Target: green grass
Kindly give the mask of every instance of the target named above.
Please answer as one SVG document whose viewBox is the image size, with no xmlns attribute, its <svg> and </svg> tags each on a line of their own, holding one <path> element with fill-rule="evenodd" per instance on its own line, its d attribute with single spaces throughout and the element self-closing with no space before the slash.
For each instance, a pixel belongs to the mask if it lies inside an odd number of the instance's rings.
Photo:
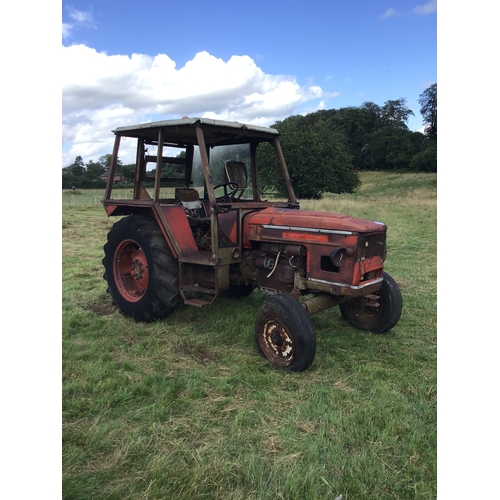
<svg viewBox="0 0 500 500">
<path fill-rule="evenodd" d="M 242 300 L 221 299 L 201 309 L 181 305 L 163 322 L 142 325 L 120 315 L 113 307 L 102 277 L 102 246 L 114 220 L 107 218 L 99 202 L 103 192 L 62 192 L 63 253 L 63 499 L 333 499 L 343 493 L 344 499 L 434 499 L 436 490 L 436 175 L 429 174 L 363 173 L 361 188 L 353 195 L 329 195 L 322 200 L 301 203 L 302 208 L 333 211 L 385 222 L 389 228 L 387 270 L 401 286 L 404 303 L 403 315 L 396 328 L 382 336 L 354 330 L 342 320 L 337 307 L 312 317 L 318 340 L 316 359 L 309 370 L 300 374 L 277 371 L 257 354 L 253 338 L 254 316 L 266 296 L 257 292 Z"/>
</svg>

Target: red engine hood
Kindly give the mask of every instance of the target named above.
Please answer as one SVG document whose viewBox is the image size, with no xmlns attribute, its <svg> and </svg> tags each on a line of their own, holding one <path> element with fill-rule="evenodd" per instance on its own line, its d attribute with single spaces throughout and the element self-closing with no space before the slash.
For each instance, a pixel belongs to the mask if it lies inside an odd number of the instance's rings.
<svg viewBox="0 0 500 500">
<path fill-rule="evenodd" d="M 254 226 L 261 225 L 271 225 L 287 227 L 347 231 L 355 233 L 378 232 L 385 232 L 387 228 L 383 223 L 354 218 L 347 215 L 305 210 L 286 209 L 270 207 L 258 212 L 248 215 L 245 219 L 245 223 L 246 229 L 250 229 Z"/>
</svg>

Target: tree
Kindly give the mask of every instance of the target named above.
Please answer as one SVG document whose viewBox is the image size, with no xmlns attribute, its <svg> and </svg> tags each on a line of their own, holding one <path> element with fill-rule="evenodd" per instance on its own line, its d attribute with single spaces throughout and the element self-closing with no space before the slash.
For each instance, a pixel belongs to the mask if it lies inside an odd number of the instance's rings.
<svg viewBox="0 0 500 500">
<path fill-rule="evenodd" d="M 81 156 L 76 156 L 74 162 L 68 166 L 64 168 L 63 169 L 63 174 L 73 177 L 80 177 L 84 174 L 85 170 L 85 165 Z"/>
<path fill-rule="evenodd" d="M 135 167 L 136 167 L 135 163 L 131 163 L 133 164 L 129 164 L 123 165 L 121 167 L 121 173 L 125 178 L 126 179 L 131 181 L 134 179 L 135 175 Z"/>
<path fill-rule="evenodd" d="M 98 162 L 104 169 L 107 173 L 110 169 L 112 156 L 112 154 L 105 154 L 100 157 Z M 116 173 L 120 173 L 122 165 L 121 159 L 117 159 L 117 164 Z"/>
<path fill-rule="evenodd" d="M 360 183 L 358 175 L 352 171 L 352 159 L 347 150 L 344 137 L 339 131 L 333 130 L 324 120 L 319 120 L 312 124 L 310 118 L 297 115 L 288 118 L 273 125 L 281 134 L 280 141 L 287 164 L 290 176 L 296 196 L 303 199 L 320 199 L 325 192 L 337 193 L 352 192 Z M 282 198 L 287 195 L 285 183 L 269 147 L 259 147 L 259 174 L 261 186 L 265 189 L 274 189 Z"/>
<path fill-rule="evenodd" d="M 332 128 L 342 132 L 346 139 L 346 145 L 351 156 L 354 168 L 359 169 L 365 168 L 363 151 L 365 146 L 380 120 L 380 115 L 367 107 L 348 107 L 339 109 L 337 113 L 331 117 L 328 123 Z"/>
<path fill-rule="evenodd" d="M 94 161 L 90 160 L 86 165 L 85 177 L 89 179 L 90 180 L 94 179 L 99 178 L 99 176 L 103 174 L 105 171 L 104 167 L 99 163 L 95 163 Z"/>
<path fill-rule="evenodd" d="M 382 111 L 381 118 L 383 122 L 387 125 L 395 125 L 404 130 L 408 130 L 407 123 L 410 116 L 414 116 L 413 111 L 409 109 L 406 105 L 406 98 L 401 98 L 396 100 L 389 100 L 385 102 L 381 110 Z"/>
<path fill-rule="evenodd" d="M 421 106 L 420 112 L 423 118 L 423 121 L 426 125 L 424 133 L 431 140 L 437 141 L 437 83 L 430 85 L 420 96 L 418 100 Z"/>
<path fill-rule="evenodd" d="M 105 171 L 101 164 L 91 160 L 85 165 L 81 156 L 76 156 L 74 163 L 62 169 L 62 185 L 63 189 L 67 189 L 73 187 L 84 189 L 97 188 L 101 188 L 105 186 L 105 182 L 98 177 Z"/>
<path fill-rule="evenodd" d="M 410 163 L 410 169 L 414 171 L 429 172 L 437 172 L 437 145 L 436 141 L 429 139 L 425 139 L 422 145 L 421 151 L 414 155 Z"/>
<path fill-rule="evenodd" d="M 405 170 L 409 169 L 411 159 L 418 149 L 411 140 L 409 132 L 394 124 L 384 126 L 376 129 L 363 149 L 364 159 L 364 164 L 368 170 Z"/>
<path fill-rule="evenodd" d="M 372 102 L 368 101 L 367 101 L 362 104 L 362 109 L 366 109 L 371 112 L 374 116 L 379 117 L 383 116 L 382 115 L 382 108 L 378 105 Z"/>
</svg>

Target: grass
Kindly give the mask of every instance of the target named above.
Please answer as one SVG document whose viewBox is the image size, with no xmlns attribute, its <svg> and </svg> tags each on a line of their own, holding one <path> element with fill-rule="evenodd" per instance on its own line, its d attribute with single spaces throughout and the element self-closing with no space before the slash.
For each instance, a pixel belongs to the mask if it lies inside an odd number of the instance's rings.
<svg viewBox="0 0 500 500">
<path fill-rule="evenodd" d="M 201 309 L 181 305 L 165 321 L 142 325 L 120 315 L 113 307 L 102 277 L 102 246 L 114 220 L 107 218 L 99 202 L 103 193 L 91 191 L 62 192 L 63 262 L 63 498 L 68 499 L 333 499 L 342 494 L 344 499 L 433 499 L 436 495 L 436 175 L 420 174 L 363 173 L 361 188 L 353 195 L 327 195 L 323 200 L 302 202 L 302 208 L 339 212 L 385 222 L 389 227 L 387 270 L 401 286 L 404 303 L 403 315 L 396 328 L 382 336 L 354 330 L 341 319 L 338 307 L 313 316 L 318 345 L 315 361 L 309 370 L 300 374 L 278 371 L 257 355 L 253 337 L 254 316 L 266 296 L 256 291 L 243 300 L 221 300 Z"/>
</svg>

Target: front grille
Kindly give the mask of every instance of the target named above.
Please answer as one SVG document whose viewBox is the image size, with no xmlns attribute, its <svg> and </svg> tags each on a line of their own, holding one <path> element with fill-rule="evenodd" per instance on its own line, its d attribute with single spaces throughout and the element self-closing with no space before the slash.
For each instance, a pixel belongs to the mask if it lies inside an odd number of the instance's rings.
<svg viewBox="0 0 500 500">
<path fill-rule="evenodd" d="M 384 257 L 385 251 L 386 233 L 363 234 L 359 236 L 358 251 L 358 258 L 370 258 L 376 256 Z"/>
</svg>

